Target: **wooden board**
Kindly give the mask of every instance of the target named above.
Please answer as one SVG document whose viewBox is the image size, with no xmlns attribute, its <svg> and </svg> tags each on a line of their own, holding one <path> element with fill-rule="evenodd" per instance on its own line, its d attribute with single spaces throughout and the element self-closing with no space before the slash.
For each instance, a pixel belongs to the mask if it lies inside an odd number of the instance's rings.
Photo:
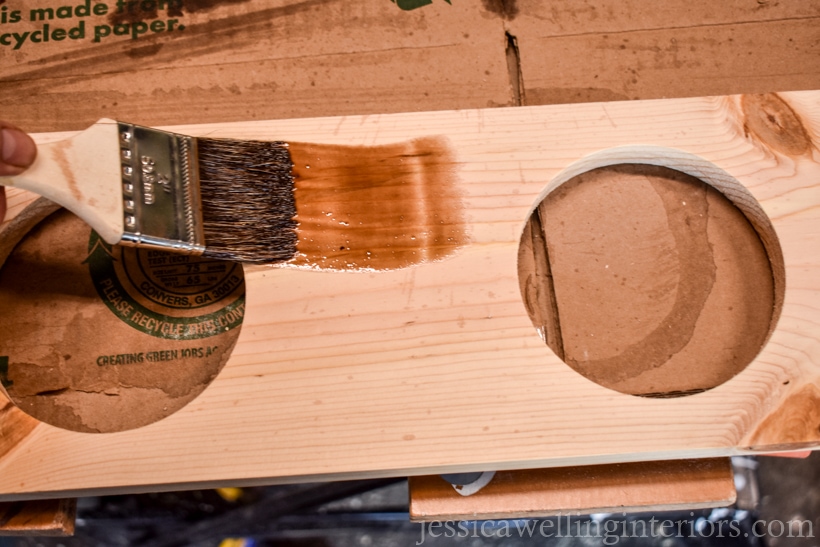
<svg viewBox="0 0 820 547">
<path fill-rule="evenodd" d="M 410 477 L 409 483 L 411 520 L 418 522 L 457 520 L 510 519 L 560 515 L 689 509 L 732 505 L 736 496 L 731 461 L 727 458 L 622 464 L 498 472 L 486 487 L 469 496 L 463 496 L 439 476 Z"/>
<path fill-rule="evenodd" d="M 50 500 L 21 501 L 0 503 L 0 536 L 44 536 L 57 537 L 72 536 L 74 533 L 77 503 L 77 499 L 54 499 Z"/>
<path fill-rule="evenodd" d="M 247 305 L 242 333 L 226 367 L 200 397 L 171 417 L 136 430 L 104 435 L 80 434 L 40 424 L 0 460 L 0 491 L 6 499 L 118 490 L 154 490 L 220 483 L 280 482 L 489 469 L 499 470 L 726 455 L 799 446 L 813 447 L 820 438 L 815 414 L 820 346 L 815 335 L 820 294 L 816 289 L 818 201 L 820 102 L 818 92 L 798 92 L 765 99 L 790 105 L 796 118 L 780 117 L 786 132 L 766 133 L 759 123 L 766 112 L 747 108 L 761 98 L 731 97 L 262 122 L 178 127 L 180 131 L 198 135 L 371 145 L 432 136 L 446 136 L 455 158 L 469 243 L 447 259 L 388 272 L 335 272 L 263 267 L 246 267 Z M 530 321 L 520 295 L 517 268 L 518 242 L 527 217 L 546 191 L 578 171 L 622 161 L 657 162 L 683 170 L 701 169 L 707 181 L 755 198 L 773 225 L 783 255 L 782 314 L 768 342 L 756 359 L 733 379 L 705 393 L 671 399 L 636 397 L 601 387 L 571 370 L 544 345 Z M 720 174 L 729 174 L 743 186 L 732 187 Z"/>
</svg>

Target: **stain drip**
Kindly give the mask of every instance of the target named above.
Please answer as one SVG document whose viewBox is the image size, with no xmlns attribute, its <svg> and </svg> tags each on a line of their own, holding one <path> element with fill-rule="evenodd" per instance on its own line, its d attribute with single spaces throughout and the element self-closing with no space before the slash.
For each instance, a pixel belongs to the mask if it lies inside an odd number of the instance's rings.
<svg viewBox="0 0 820 547">
<path fill-rule="evenodd" d="M 460 195 L 457 189 L 453 157 L 444 138 L 425 138 L 412 141 L 373 147 L 361 147 L 295 143 L 289 143 L 295 178 L 295 194 L 298 228 L 297 257 L 289 264 L 334 270 L 377 270 L 394 269 L 445 258 L 467 242 Z"/>
</svg>

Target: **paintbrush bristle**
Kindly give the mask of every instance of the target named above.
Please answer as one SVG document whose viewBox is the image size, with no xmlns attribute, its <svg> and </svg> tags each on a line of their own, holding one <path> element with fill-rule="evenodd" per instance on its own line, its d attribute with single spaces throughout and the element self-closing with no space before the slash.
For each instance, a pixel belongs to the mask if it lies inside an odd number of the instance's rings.
<svg viewBox="0 0 820 547">
<path fill-rule="evenodd" d="M 199 173 L 205 246 L 204 256 L 220 259 L 245 262 L 279 262 L 291 259 L 296 253 L 297 236 L 296 232 L 293 167 L 287 143 L 198 138 L 197 143 L 199 162 Z"/>
</svg>

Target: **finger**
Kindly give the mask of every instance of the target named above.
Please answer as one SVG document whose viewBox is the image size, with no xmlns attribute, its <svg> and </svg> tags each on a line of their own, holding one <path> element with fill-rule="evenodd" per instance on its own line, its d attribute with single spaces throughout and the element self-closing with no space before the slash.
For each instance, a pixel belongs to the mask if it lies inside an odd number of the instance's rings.
<svg viewBox="0 0 820 547">
<path fill-rule="evenodd" d="M 21 173 L 34 161 L 37 151 L 35 143 L 29 136 L 19 129 L 11 125 L 0 122 L 0 176 L 6 176 L 15 175 Z"/>
<path fill-rule="evenodd" d="M 6 201 L 5 188 L 0 185 L 0 223 L 2 223 L 5 218 L 6 210 L 7 206 L 6 205 Z"/>
</svg>

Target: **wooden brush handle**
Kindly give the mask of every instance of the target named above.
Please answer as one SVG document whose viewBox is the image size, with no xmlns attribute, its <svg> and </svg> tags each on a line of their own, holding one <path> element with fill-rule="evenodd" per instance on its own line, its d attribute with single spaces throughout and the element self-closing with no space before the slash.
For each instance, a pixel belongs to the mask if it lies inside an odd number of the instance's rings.
<svg viewBox="0 0 820 547">
<path fill-rule="evenodd" d="M 32 166 L 21 175 L 13 177 L 0 177 L 0 185 L 19 188 L 34 192 L 55 202 L 76 214 L 92 227 L 105 241 L 114 244 L 120 241 L 124 232 L 123 225 L 123 197 L 121 184 L 117 121 L 103 119 L 88 129 L 70 138 L 38 146 L 38 155 Z"/>
</svg>

